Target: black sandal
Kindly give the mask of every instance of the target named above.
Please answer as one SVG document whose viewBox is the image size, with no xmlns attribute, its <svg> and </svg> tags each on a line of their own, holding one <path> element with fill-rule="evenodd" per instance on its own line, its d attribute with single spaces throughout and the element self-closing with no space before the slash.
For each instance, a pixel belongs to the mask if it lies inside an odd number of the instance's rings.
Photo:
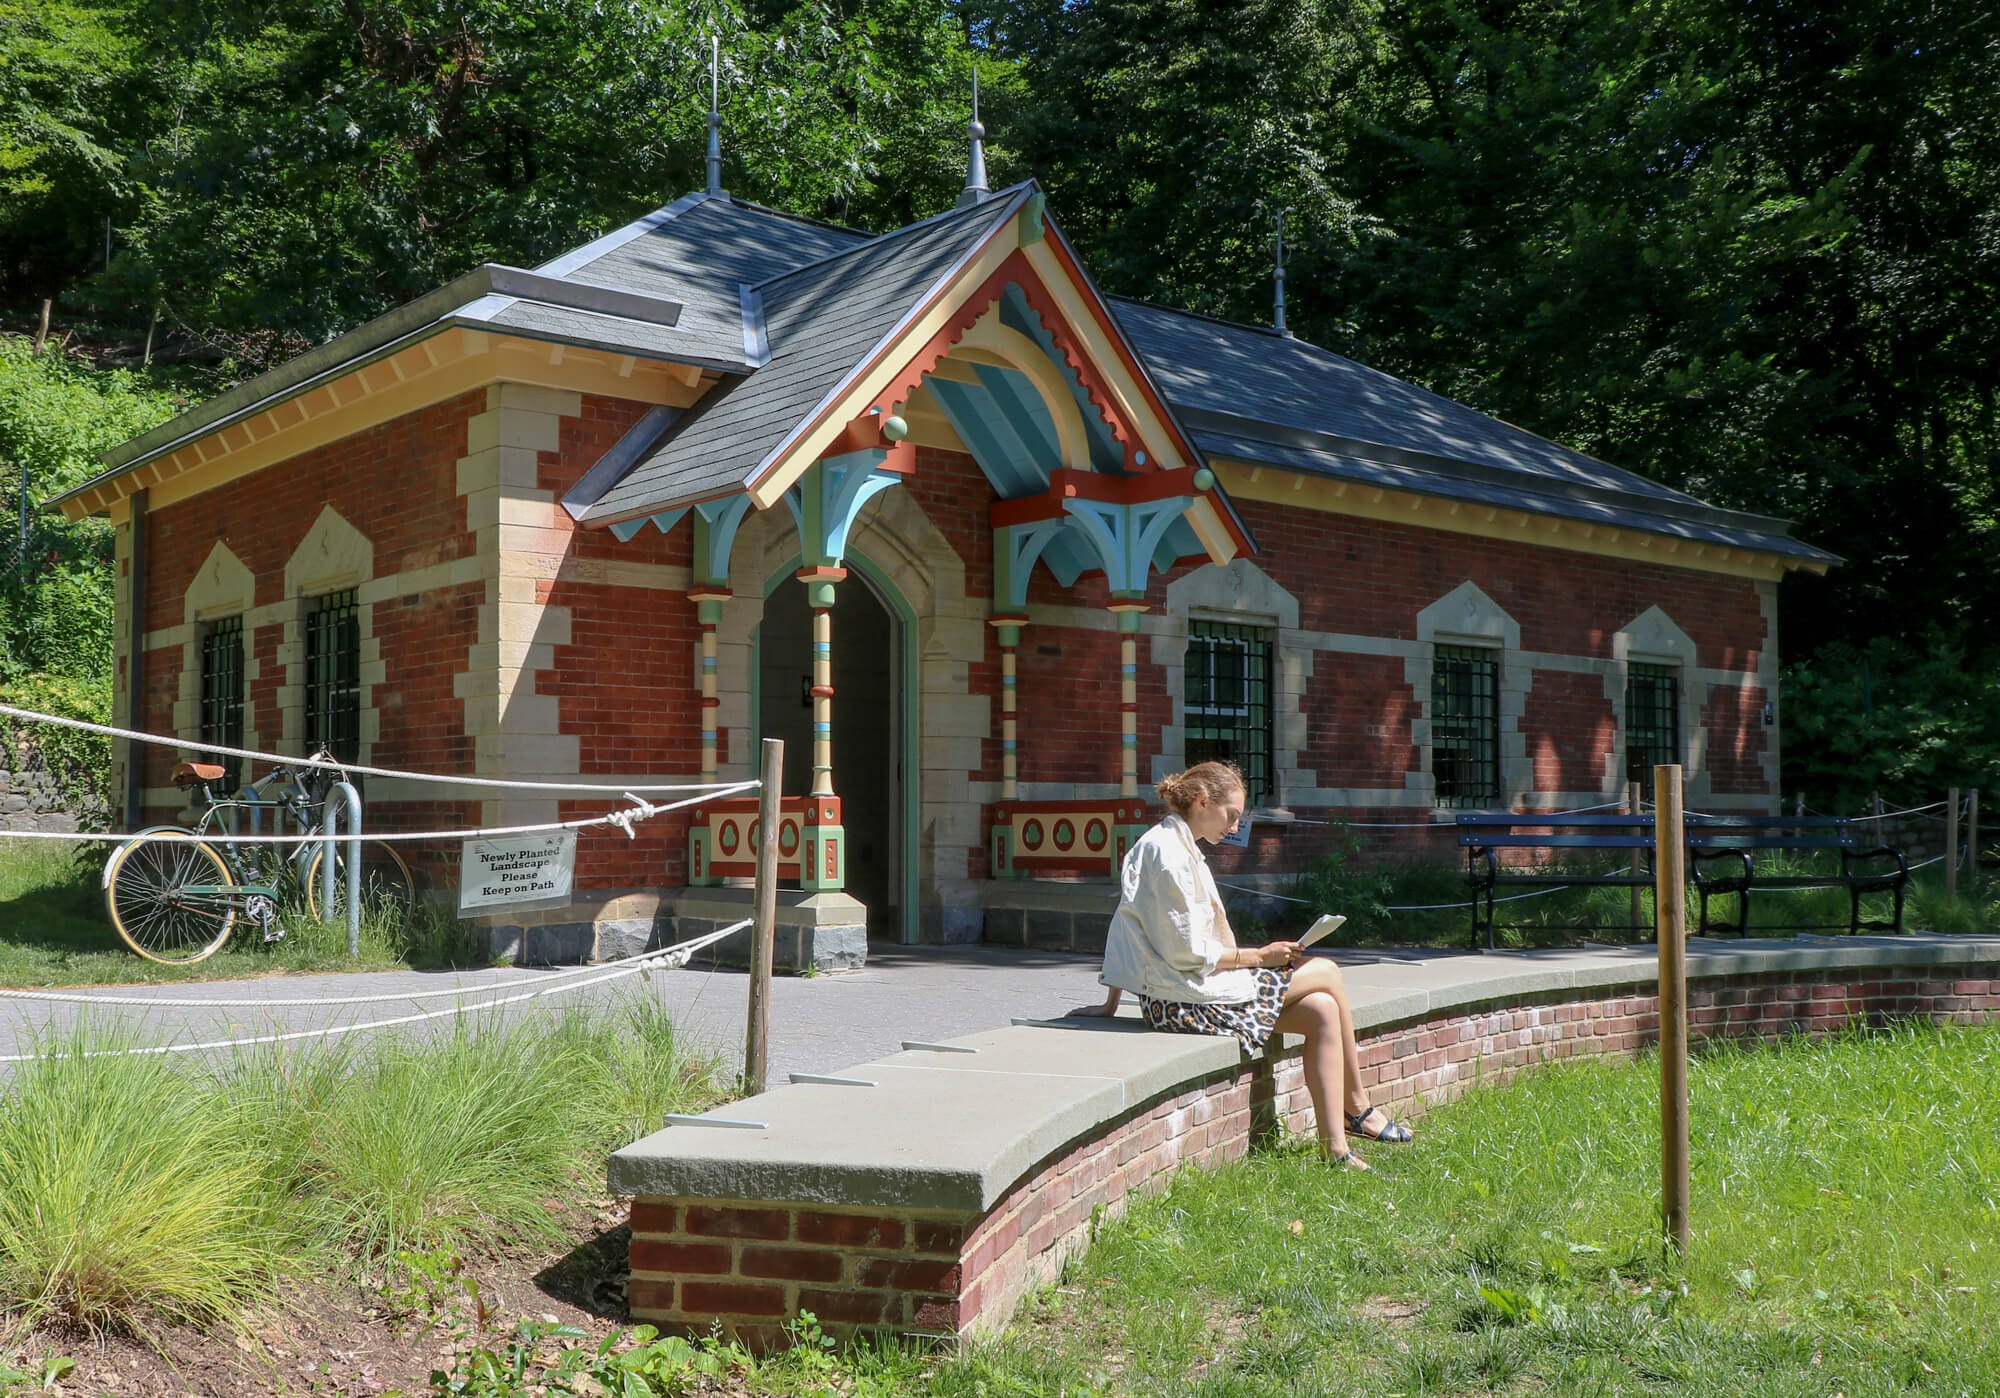
<svg viewBox="0 0 2000 1398">
<path fill-rule="evenodd" d="M 1384 1112 L 1380 1113 L 1384 1125 L 1379 1131 L 1372 1133 L 1363 1130 L 1362 1123 L 1379 1110 L 1372 1103 L 1357 1113 L 1343 1112 L 1349 1130 L 1367 1139 L 1390 1143 L 1409 1143 L 1413 1138 L 1411 1131 Z"/>
<path fill-rule="evenodd" d="M 1342 1167 L 1361 1172 L 1369 1172 L 1373 1169 L 1350 1148 L 1337 1155 L 1327 1155 L 1328 1163 L 1335 1167 Z"/>
</svg>

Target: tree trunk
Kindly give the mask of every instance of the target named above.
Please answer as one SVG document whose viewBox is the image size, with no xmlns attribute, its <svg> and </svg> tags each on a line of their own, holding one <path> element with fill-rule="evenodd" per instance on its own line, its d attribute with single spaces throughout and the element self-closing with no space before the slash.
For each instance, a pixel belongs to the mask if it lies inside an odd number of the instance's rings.
<svg viewBox="0 0 2000 1398">
<path fill-rule="evenodd" d="M 40 322 L 31 352 L 38 356 L 45 347 L 49 331 L 52 306 L 52 298 L 44 298 L 41 303 Z"/>
</svg>

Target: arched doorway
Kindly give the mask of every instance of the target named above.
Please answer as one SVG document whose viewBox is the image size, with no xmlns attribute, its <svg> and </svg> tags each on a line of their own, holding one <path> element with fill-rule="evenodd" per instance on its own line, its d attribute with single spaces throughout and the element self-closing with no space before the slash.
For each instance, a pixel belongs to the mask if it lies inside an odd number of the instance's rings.
<svg viewBox="0 0 2000 1398">
<path fill-rule="evenodd" d="M 903 686 L 905 636 L 900 618 L 861 569 L 854 569 L 839 587 L 833 614 L 833 777 L 847 842 L 846 891 L 867 905 L 870 936 L 899 940 L 906 924 L 905 735 L 909 705 Z M 796 561 L 772 579 L 755 637 L 758 735 L 785 741 L 784 796 L 807 795 L 812 777 L 811 615 L 804 586 L 793 579 Z"/>
</svg>

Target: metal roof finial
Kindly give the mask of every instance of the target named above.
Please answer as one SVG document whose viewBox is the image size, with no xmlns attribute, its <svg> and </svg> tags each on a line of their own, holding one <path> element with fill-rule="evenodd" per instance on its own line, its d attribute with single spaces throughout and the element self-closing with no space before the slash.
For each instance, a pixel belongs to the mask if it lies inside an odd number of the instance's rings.
<svg viewBox="0 0 2000 1398">
<path fill-rule="evenodd" d="M 707 149 L 707 177 L 706 192 L 712 196 L 724 196 L 725 192 L 722 186 L 722 161 L 720 149 L 719 82 L 719 35 L 712 35 L 711 80 L 711 108 L 707 117 L 708 144 Z"/>
<path fill-rule="evenodd" d="M 1275 303 L 1274 328 L 1281 335 L 1287 338 L 1295 338 L 1286 323 L 1284 244 L 1284 208 L 1279 208 L 1276 217 L 1276 257 L 1274 273 Z"/>
<path fill-rule="evenodd" d="M 975 66 L 972 76 L 972 118 L 968 126 L 970 150 L 966 183 L 955 204 L 958 209 L 970 207 L 992 196 L 988 186 L 982 142 L 987 131 L 978 118 L 978 74 Z"/>
</svg>

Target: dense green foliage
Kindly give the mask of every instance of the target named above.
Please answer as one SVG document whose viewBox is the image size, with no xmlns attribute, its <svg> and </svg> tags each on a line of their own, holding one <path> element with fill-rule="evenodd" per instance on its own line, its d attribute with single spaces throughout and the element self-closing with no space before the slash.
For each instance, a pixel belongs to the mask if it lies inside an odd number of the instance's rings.
<svg viewBox="0 0 2000 1398">
<path fill-rule="evenodd" d="M 487 260 L 531 265 L 700 184 L 709 35 L 723 38 L 726 182 L 737 194 L 878 229 L 944 208 L 960 178 L 965 80 L 975 60 L 986 77 L 995 182 L 1034 175 L 1105 288 L 1247 320 L 1269 317 L 1269 228 L 1289 209 L 1291 325 L 1306 337 L 1721 505 L 1797 520 L 1800 534 L 1850 560 L 1825 579 L 1794 577 L 1781 594 L 1786 659 L 1807 666 L 1788 706 L 1787 785 L 1828 806 L 1847 797 L 1845 743 L 1928 744 L 1856 706 L 1854 650 L 1935 627 L 1986 689 L 2000 666 L 1986 619 L 1999 612 L 2000 354 L 2000 7 L 1893 0 L 1864 5 L 1758 0 L 1369 0 L 1369 4 L 1070 0 L 614 0 L 583 6 L 551 0 L 198 0 L 0 0 L 0 320 L 32 330 L 43 298 L 56 298 L 57 330 L 122 357 L 198 358 L 235 377 L 337 333 Z M 1948 766 L 2000 789 L 1991 758 L 1975 748 L 1940 759 L 1872 753 L 1886 796 L 1916 796 Z M 1960 703 L 1947 684 L 1918 707 Z"/>
</svg>

